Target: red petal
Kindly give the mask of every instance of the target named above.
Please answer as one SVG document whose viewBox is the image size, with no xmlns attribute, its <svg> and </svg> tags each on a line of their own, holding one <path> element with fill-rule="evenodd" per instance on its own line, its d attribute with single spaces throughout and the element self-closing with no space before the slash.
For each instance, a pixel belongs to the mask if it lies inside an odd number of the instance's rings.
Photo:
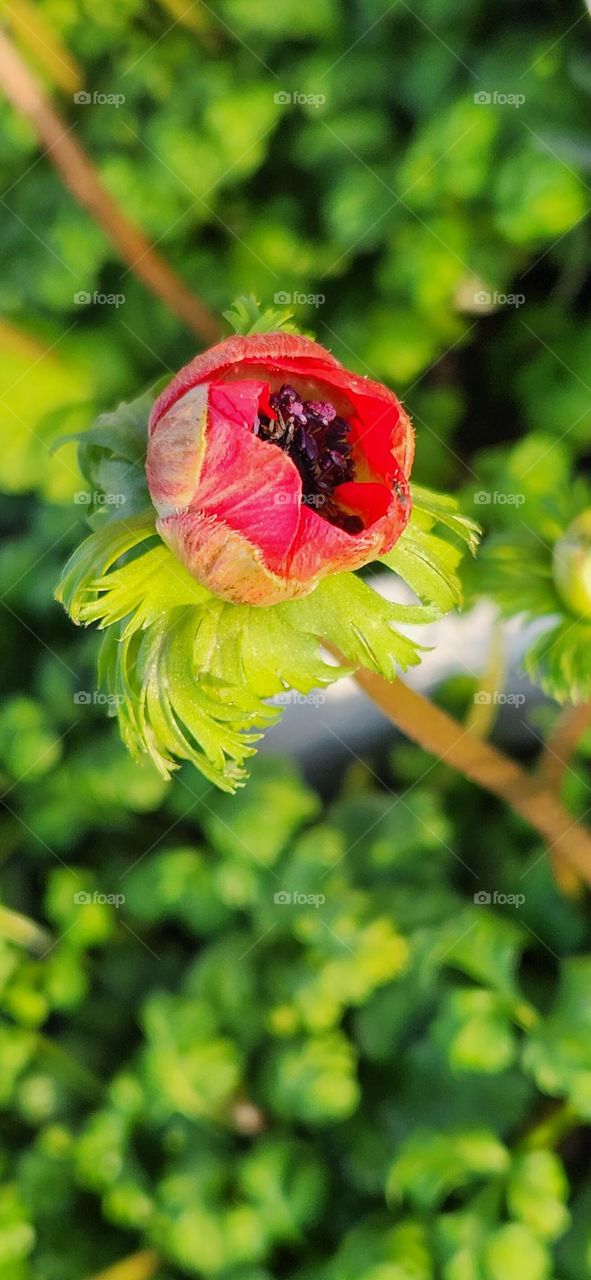
<svg viewBox="0 0 591 1280">
<path fill-rule="evenodd" d="M 292 359 L 303 363 L 297 367 L 304 373 L 302 366 L 308 361 L 312 369 L 316 362 L 324 366 L 340 367 L 334 357 L 320 345 L 302 335 L 279 333 L 231 337 L 201 353 L 179 371 L 159 396 L 153 407 L 150 419 L 150 432 L 175 401 L 200 382 L 217 380 L 233 368 L 238 372 L 245 362 L 261 365 L 274 365 L 279 369 Z"/>
<path fill-rule="evenodd" d="M 308 506 L 302 506 L 299 528 L 291 550 L 288 572 L 299 579 L 358 568 L 390 550 L 406 527 L 411 511 L 410 491 L 400 472 L 400 493 L 392 493 L 383 485 L 348 482 L 335 489 L 335 496 L 370 523 L 359 534 L 350 534 L 330 523 Z"/>
<path fill-rule="evenodd" d="M 387 514 L 392 500 L 392 494 L 386 486 L 376 483 L 363 483 L 352 481 L 343 483 L 335 488 L 333 497 L 337 503 L 343 506 L 362 517 L 365 529 Z"/>
<path fill-rule="evenodd" d="M 272 571 L 281 573 L 298 526 L 301 497 L 301 479 L 293 461 L 275 445 L 261 440 L 249 431 L 235 428 L 253 424 L 261 384 L 244 382 L 210 387 L 209 422 L 204 460 L 198 484 L 189 508 L 224 521 L 231 529 L 241 533 L 262 552 L 265 562 Z"/>
<path fill-rule="evenodd" d="M 354 409 L 354 416 L 349 415 L 352 442 L 363 452 L 374 475 L 392 478 L 392 456 L 407 478 L 410 474 L 414 453 L 414 432 L 409 419 L 402 405 L 395 395 L 383 385 L 368 378 L 362 378 L 341 367 L 328 370 L 322 375 L 329 387 L 337 389 L 346 395 Z"/>
<path fill-rule="evenodd" d="M 410 474 L 414 453 L 414 439 L 412 427 L 403 407 L 394 394 L 381 384 L 348 371 L 322 346 L 299 335 L 276 333 L 230 338 L 198 356 L 178 373 L 156 401 L 150 419 L 150 432 L 174 402 L 192 387 L 205 380 L 233 378 L 252 367 L 259 377 L 272 373 L 299 378 L 316 385 L 317 391 L 313 398 L 335 399 L 334 390 L 341 393 L 342 402 L 336 407 L 351 421 L 352 436 L 359 452 L 368 460 L 368 476 L 392 478 L 391 460 L 393 456 L 406 477 Z"/>
<path fill-rule="evenodd" d="M 245 428 L 251 432 L 256 420 L 261 400 L 268 396 L 268 385 L 265 381 L 243 380 L 226 384 L 222 382 L 212 384 L 209 389 L 210 423 L 225 421 L 236 427 Z"/>
</svg>

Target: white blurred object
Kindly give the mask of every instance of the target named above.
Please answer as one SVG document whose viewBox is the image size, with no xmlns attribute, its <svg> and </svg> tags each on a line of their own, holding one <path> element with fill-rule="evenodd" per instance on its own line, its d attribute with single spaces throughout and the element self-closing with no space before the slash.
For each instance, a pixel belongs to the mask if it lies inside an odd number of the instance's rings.
<svg viewBox="0 0 591 1280">
<path fill-rule="evenodd" d="M 399 630 L 431 650 L 424 654 L 421 664 L 402 675 L 405 682 L 420 693 L 430 694 L 450 676 L 466 675 L 476 679 L 485 673 L 489 659 L 493 630 L 500 628 L 503 639 L 506 662 L 505 694 L 522 694 L 525 701 L 521 706 L 506 702 L 500 709 L 501 736 L 530 747 L 534 743 L 525 721 L 527 707 L 543 700 L 543 696 L 522 672 L 522 656 L 538 634 L 548 627 L 549 619 L 527 625 L 521 620 L 499 621 L 495 607 L 486 601 L 463 613 L 450 613 L 435 623 L 413 626 L 400 626 Z M 320 760 L 347 752 L 352 757 L 392 731 L 392 726 L 360 689 L 353 678 L 345 678 L 328 687 L 308 695 L 292 694 L 281 695 L 272 700 L 285 708 L 280 722 L 270 729 L 260 744 L 260 750 L 267 754 L 292 754 L 305 761 L 310 757 Z M 376 574 L 370 585 L 386 598 L 404 603 L 417 603 L 403 582 L 390 573 Z"/>
</svg>

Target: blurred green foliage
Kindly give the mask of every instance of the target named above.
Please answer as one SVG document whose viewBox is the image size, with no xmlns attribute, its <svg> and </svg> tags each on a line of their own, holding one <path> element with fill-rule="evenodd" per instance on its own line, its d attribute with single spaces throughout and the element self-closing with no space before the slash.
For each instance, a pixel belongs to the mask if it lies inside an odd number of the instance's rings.
<svg viewBox="0 0 591 1280">
<path fill-rule="evenodd" d="M 0 1275 L 21 1280 L 80 1280 L 146 1247 L 157 1251 L 159 1276 L 262 1280 L 281 1275 L 297 1280 L 504 1280 L 509 1275 L 584 1280 L 591 1255 L 587 1149 L 591 1111 L 590 928 L 582 902 L 563 900 L 553 883 L 547 859 L 527 827 L 413 748 L 398 746 L 380 766 L 383 781 L 355 764 L 328 805 L 286 763 L 260 760 L 247 790 L 230 798 L 191 770 L 170 786 L 129 760 L 92 702 L 75 703 L 66 645 L 44 694 L 6 703 L 0 737 L 5 809 L 2 820 L 4 902 L 10 911 L 31 913 L 48 935 L 18 934 L 18 917 L 0 914 L 1 1096 Z M 19 615 L 27 618 L 32 597 L 30 576 L 19 585 Z M 45 683 L 48 664 L 38 656 L 35 670 Z M 20 742 L 15 778 L 14 738 Z"/>
<path fill-rule="evenodd" d="M 2 908 L 0 915 L 0 1275 L 13 1280 L 83 1280 L 148 1248 L 156 1252 L 160 1280 L 195 1276 L 199 1280 L 436 1280 L 506 1280 L 506 1275 L 585 1280 L 590 1259 L 588 1150 L 591 1101 L 590 927 L 584 903 L 559 896 L 543 848 L 519 820 L 407 744 L 379 762 L 380 781 L 357 763 L 323 801 L 289 764 L 260 759 L 248 787 L 235 798 L 221 793 L 191 768 L 170 784 L 129 760 L 93 690 L 94 643 L 78 636 L 40 588 L 34 566 L 42 554 L 47 581 L 76 533 L 67 508 L 52 507 L 51 540 L 35 509 L 14 497 L 3 505 L 7 548 L 21 528 L 18 580 L 2 569 L 4 679 L 14 690 L 0 713 Z M 569 775 L 569 802 L 577 813 L 589 803 L 585 750 Z"/>
<path fill-rule="evenodd" d="M 81 1280 L 145 1247 L 157 1250 L 159 1280 L 508 1280 L 586 1280 L 591 1266 L 591 1081 L 590 930 L 583 903 L 558 896 L 543 849 L 518 821 L 407 744 L 377 763 L 381 782 L 356 765 L 326 804 L 291 766 L 258 762 L 249 790 L 231 799 L 188 770 L 172 785 L 128 759 L 95 689 L 95 638 L 75 632 L 51 598 L 61 565 L 80 540 L 84 510 L 73 445 L 50 458 L 49 445 L 189 359 L 196 344 L 121 265 L 103 235 L 65 192 L 26 125 L 0 96 L 1 261 L 0 294 L 1 528 L 0 853 L 3 885 L 0 918 L 0 1276 L 9 1280 Z M 493 596 L 506 612 L 557 613 L 565 635 L 542 679 L 556 696 L 585 688 L 589 633 L 556 592 L 551 558 L 572 517 L 590 506 L 587 485 L 590 327 L 585 311 L 589 152 L 583 129 L 591 79 L 581 11 L 575 4 L 424 0 L 420 10 L 382 0 L 265 5 L 258 0 L 224 0 L 214 9 L 177 0 L 40 0 L 35 8 L 12 0 L 6 20 L 95 161 L 105 182 L 195 291 L 220 312 L 237 293 L 292 296 L 296 317 L 353 368 L 394 382 L 418 427 L 417 479 L 437 487 L 463 486 L 466 505 L 492 536 L 469 586 Z M 573 813 L 588 809 L 588 740 L 564 782 Z M 126 95 L 121 106 L 73 100 L 79 92 Z M 474 901 L 477 893 L 526 896 L 523 904 Z M 122 305 L 74 299 L 95 294 L 126 294 Z M 17 496 L 35 489 L 46 502 Z"/>
<path fill-rule="evenodd" d="M 188 282 L 219 313 L 236 294 L 254 292 L 268 302 L 291 298 L 298 320 L 358 370 L 391 381 L 405 398 L 421 432 L 416 478 L 443 488 L 466 475 L 460 455 L 482 439 L 507 440 L 529 426 L 563 435 L 572 454 L 587 449 L 589 319 L 576 316 L 588 256 L 589 152 L 582 124 L 588 111 L 591 71 L 579 4 L 504 0 L 492 9 L 479 1 L 413 7 L 376 0 L 269 6 L 254 0 L 224 0 L 214 9 L 167 0 L 90 4 L 88 0 L 42 0 L 17 23 L 24 0 L 14 0 L 6 18 L 114 195 Z M 77 486 L 64 457 L 47 469 L 42 444 L 57 432 L 52 407 L 68 403 L 77 428 L 88 420 L 88 400 L 103 409 L 189 359 L 196 343 L 118 260 L 105 236 L 76 204 L 46 161 L 38 163 L 32 131 L 2 98 L 0 105 L 0 181 L 3 188 L 0 305 L 7 320 L 0 334 L 4 417 L 13 444 L 0 461 L 0 480 L 19 489 L 32 480 L 55 494 Z M 123 293 L 122 305 L 93 300 Z M 32 354 L 37 361 L 34 379 L 25 377 Z M 31 27 L 43 23 L 33 48 Z M 34 332 L 21 316 L 36 315 Z"/>
</svg>

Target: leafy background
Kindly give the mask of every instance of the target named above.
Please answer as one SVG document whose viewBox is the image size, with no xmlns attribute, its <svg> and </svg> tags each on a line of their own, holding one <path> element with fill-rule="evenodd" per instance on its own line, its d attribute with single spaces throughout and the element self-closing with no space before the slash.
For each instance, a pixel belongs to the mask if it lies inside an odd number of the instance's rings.
<svg viewBox="0 0 591 1280">
<path fill-rule="evenodd" d="M 169 785 L 127 756 L 94 697 L 95 639 L 75 631 L 51 599 L 62 561 L 82 536 L 84 509 L 73 447 L 50 457 L 49 444 L 183 363 L 196 343 L 119 263 L 107 240 L 64 190 L 26 124 L 0 96 L 0 375 L 2 524 L 0 653 L 4 699 L 0 715 L 2 902 L 39 922 L 40 933 L 12 914 L 2 914 L 2 1159 L 0 1273 L 10 1280 L 82 1280 L 125 1258 L 116 1280 L 223 1276 L 225 1280 L 506 1280 L 584 1280 L 591 1264 L 589 1153 L 591 1034 L 589 923 L 581 902 L 560 899 L 532 832 L 412 747 L 343 771 L 330 795 L 321 797 L 288 764 L 261 763 L 240 797 L 223 797 L 188 770 Z M 528 602 L 535 617 L 557 612 L 551 554 L 570 517 L 588 505 L 589 361 L 588 282 L 589 143 L 584 131 L 591 81 L 587 16 L 580 5 L 434 1 L 262 5 L 254 0 L 187 6 L 174 0 L 43 0 L 35 6 L 13 0 L 1 18 L 92 157 L 106 184 L 197 293 L 220 312 L 238 292 L 325 297 L 320 305 L 294 303 L 295 316 L 352 367 L 390 381 L 404 397 L 418 427 L 417 480 L 455 490 L 492 535 L 468 589 L 491 593 L 508 613 Z M 574 814 L 588 808 L 588 755 L 585 743 L 564 784 Z M 574 684 L 586 693 L 588 632 L 579 621 Z M 573 688 L 559 659 L 542 679 L 560 697 Z M 126 95 L 121 106 L 75 103 L 79 91 Z M 524 905 L 474 903 L 474 893 L 525 894 Z M 521 106 L 473 101 L 481 94 L 524 94 Z M 446 692 L 460 710 L 473 690 L 466 678 Z M 93 292 L 126 295 L 121 305 L 74 301 Z M 323 904 L 274 902 L 276 894 L 324 895 Z M 473 498 L 481 493 L 525 496 L 522 505 Z M 481 294 L 525 297 L 520 305 L 477 301 Z M 75 899 L 96 893 L 126 897 L 120 905 Z M 320 104 L 274 101 L 295 94 L 325 98 Z"/>
</svg>

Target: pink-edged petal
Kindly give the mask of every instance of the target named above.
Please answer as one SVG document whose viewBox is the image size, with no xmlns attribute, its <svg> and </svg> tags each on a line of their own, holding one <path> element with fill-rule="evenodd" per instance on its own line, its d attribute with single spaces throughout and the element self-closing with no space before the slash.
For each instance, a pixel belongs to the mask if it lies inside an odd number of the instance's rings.
<svg viewBox="0 0 591 1280">
<path fill-rule="evenodd" d="M 149 438 L 146 465 L 147 478 L 152 500 L 159 515 L 166 516 L 187 506 L 195 492 L 205 447 L 208 401 L 208 387 L 198 386 L 189 391 L 160 422 L 157 431 Z"/>
<path fill-rule="evenodd" d="M 215 595 L 233 603 L 261 606 L 269 606 L 309 593 L 315 585 L 315 581 L 298 582 L 274 573 L 268 568 L 259 549 L 241 534 L 222 521 L 197 511 L 188 511 L 157 521 L 157 528 L 161 538 L 194 578 Z"/>
<path fill-rule="evenodd" d="M 159 515 L 166 517 L 189 507 L 219 518 L 258 546 L 271 568 L 282 568 L 297 529 L 301 494 L 301 480 L 293 462 L 278 448 L 255 437 L 252 432 L 260 397 L 266 392 L 267 383 L 245 380 L 239 382 L 194 388 L 174 404 L 158 422 L 149 441 L 147 471 L 151 495 Z"/>
<path fill-rule="evenodd" d="M 239 382 L 210 388 L 206 449 L 197 486 L 190 503 L 191 510 L 215 517 L 243 535 L 258 548 L 270 570 L 282 573 L 298 525 L 302 490 L 299 473 L 290 458 L 275 445 L 261 440 L 246 428 L 253 425 L 261 387 L 258 383 Z M 159 424 L 152 439 L 158 439 L 161 428 Z"/>
</svg>

